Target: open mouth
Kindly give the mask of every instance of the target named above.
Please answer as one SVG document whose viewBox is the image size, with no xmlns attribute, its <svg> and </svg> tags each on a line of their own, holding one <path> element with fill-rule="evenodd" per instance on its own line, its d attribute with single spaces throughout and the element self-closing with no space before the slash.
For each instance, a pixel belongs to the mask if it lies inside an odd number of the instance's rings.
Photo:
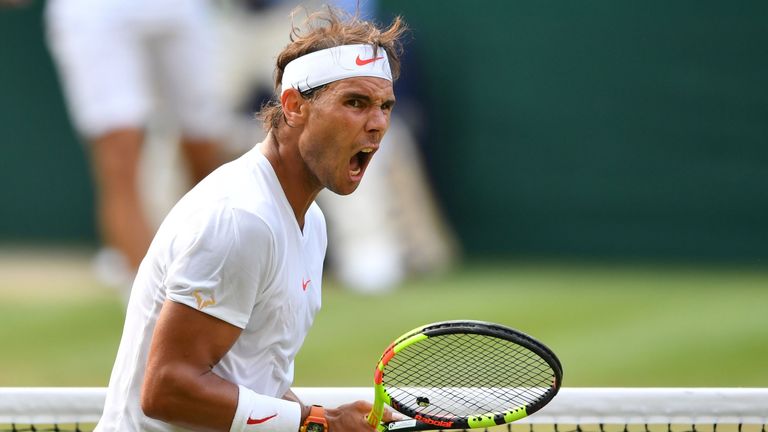
<svg viewBox="0 0 768 432">
<path fill-rule="evenodd" d="M 373 154 L 373 148 L 365 148 L 354 155 L 350 158 L 349 165 L 349 170 L 351 178 L 360 178 L 367 165 L 370 161 Z"/>
</svg>

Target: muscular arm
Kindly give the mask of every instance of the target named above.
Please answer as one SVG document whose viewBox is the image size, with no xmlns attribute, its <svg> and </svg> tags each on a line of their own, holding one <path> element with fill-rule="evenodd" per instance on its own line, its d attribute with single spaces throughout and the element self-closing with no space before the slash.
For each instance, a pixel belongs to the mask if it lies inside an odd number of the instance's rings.
<svg viewBox="0 0 768 432">
<path fill-rule="evenodd" d="M 238 401 L 238 387 L 213 373 L 212 368 L 232 346 L 241 333 L 242 329 L 182 304 L 167 300 L 161 310 L 153 336 L 141 396 L 141 407 L 146 415 L 175 425 L 198 431 L 229 431 Z"/>
<path fill-rule="evenodd" d="M 161 310 L 153 336 L 141 396 L 141 405 L 145 415 L 165 422 L 196 431 L 229 431 L 238 404 L 238 386 L 212 373 L 212 369 L 232 346 L 241 333 L 241 329 L 190 307 L 167 300 Z M 353 403 L 325 410 L 330 431 L 358 432 L 369 432 L 373 430 L 364 419 L 372 405 L 361 400 Z M 302 422 L 309 413 L 309 407 L 303 405 L 290 389 L 282 398 L 301 404 Z M 391 419 L 391 413 L 386 411 L 385 422 Z"/>
</svg>

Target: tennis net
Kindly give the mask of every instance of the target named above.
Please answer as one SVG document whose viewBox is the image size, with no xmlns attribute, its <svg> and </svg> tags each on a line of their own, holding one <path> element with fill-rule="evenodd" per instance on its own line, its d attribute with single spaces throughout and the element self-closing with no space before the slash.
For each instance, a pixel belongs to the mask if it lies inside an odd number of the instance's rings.
<svg viewBox="0 0 768 432">
<path fill-rule="evenodd" d="M 611 432 L 682 432 L 686 431 L 705 432 L 765 432 L 768 418 L 768 388 L 563 388 L 549 405 L 533 415 L 510 425 L 493 428 L 500 431 Z M 91 431 L 100 417 L 105 395 L 104 388 L 0 388 L 0 431 Z M 359 399 L 373 400 L 372 388 L 339 388 L 294 388 L 295 393 L 305 402 L 331 407 Z"/>
</svg>

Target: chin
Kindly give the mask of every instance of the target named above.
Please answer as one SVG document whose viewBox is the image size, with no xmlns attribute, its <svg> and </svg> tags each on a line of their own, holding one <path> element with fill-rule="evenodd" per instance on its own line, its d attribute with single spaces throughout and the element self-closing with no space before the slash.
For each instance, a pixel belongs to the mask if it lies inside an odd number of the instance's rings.
<svg viewBox="0 0 768 432">
<path fill-rule="evenodd" d="M 356 191 L 359 185 L 359 182 L 354 182 L 354 183 L 346 185 L 339 186 L 339 185 L 328 186 L 327 189 L 334 193 L 338 195 L 344 196 L 349 195 Z"/>
</svg>

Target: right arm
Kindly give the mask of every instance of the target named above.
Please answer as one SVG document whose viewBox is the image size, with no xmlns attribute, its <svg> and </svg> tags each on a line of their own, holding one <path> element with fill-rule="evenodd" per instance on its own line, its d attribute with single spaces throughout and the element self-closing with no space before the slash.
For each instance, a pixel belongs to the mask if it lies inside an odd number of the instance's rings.
<svg viewBox="0 0 768 432">
<path fill-rule="evenodd" d="M 241 332 L 240 328 L 182 304 L 167 299 L 161 310 L 152 339 L 141 395 L 141 408 L 147 416 L 186 428 L 199 431 L 229 431 L 238 401 L 238 386 L 214 374 L 212 369 L 235 342 Z"/>
<path fill-rule="evenodd" d="M 141 406 L 146 416 L 195 431 L 229 431 L 238 405 L 238 386 L 216 375 L 212 369 L 236 341 L 242 329 L 187 306 L 167 299 L 163 306 L 153 336 L 141 396 Z M 326 415 L 330 432 L 373 432 L 364 417 L 371 411 L 371 403 L 364 401 L 357 401 L 334 408 L 326 408 Z M 303 424 L 309 412 L 309 407 L 303 405 L 293 392 L 289 391 L 283 398 L 301 404 L 301 419 L 299 424 Z M 392 414 L 386 410 L 383 421 L 392 421 Z"/>
<path fill-rule="evenodd" d="M 152 338 L 141 395 L 141 407 L 146 416 L 196 431 L 229 431 L 237 414 L 240 419 L 251 414 L 251 406 L 238 407 L 239 401 L 250 394 L 252 399 L 260 399 L 248 391 L 241 395 L 238 386 L 215 374 L 213 368 L 231 348 L 241 334 L 241 328 L 196 309 L 194 300 L 185 304 L 168 299 L 162 306 Z M 188 279 L 205 281 L 211 271 L 208 267 L 221 261 L 209 259 L 214 250 L 217 256 L 227 257 L 225 269 L 242 277 L 241 269 L 246 268 L 258 274 L 249 260 L 249 266 L 241 265 L 235 258 L 250 256 L 245 254 L 229 254 L 229 248 L 238 246 L 216 240 L 238 238 L 230 235 L 233 227 L 220 223 L 215 225 L 205 225 L 207 231 L 181 244 L 184 252 L 173 266 L 185 270 L 177 275 L 173 271 L 167 283 L 171 286 L 185 287 Z M 326 410 L 331 432 L 370 432 L 374 430 L 364 421 L 371 405 L 366 402 L 358 402 Z M 252 224 L 239 231 L 242 237 L 249 239 L 248 244 L 258 244 L 269 239 L 269 232 L 264 224 Z M 283 398 L 298 403 L 300 408 L 292 424 L 302 424 L 309 411 L 290 390 Z M 234 429 L 239 430 L 252 428 L 243 421 Z M 189 298 L 189 293 L 181 291 L 175 295 L 180 298 Z M 248 299 L 237 299 L 240 306 L 248 304 Z M 256 414 L 260 409 L 254 409 L 253 414 L 258 418 L 268 417 Z M 178 284 L 173 277 L 182 280 Z M 224 218 L 226 222 L 235 218 Z M 205 248 L 197 243 L 205 243 Z"/>
</svg>

